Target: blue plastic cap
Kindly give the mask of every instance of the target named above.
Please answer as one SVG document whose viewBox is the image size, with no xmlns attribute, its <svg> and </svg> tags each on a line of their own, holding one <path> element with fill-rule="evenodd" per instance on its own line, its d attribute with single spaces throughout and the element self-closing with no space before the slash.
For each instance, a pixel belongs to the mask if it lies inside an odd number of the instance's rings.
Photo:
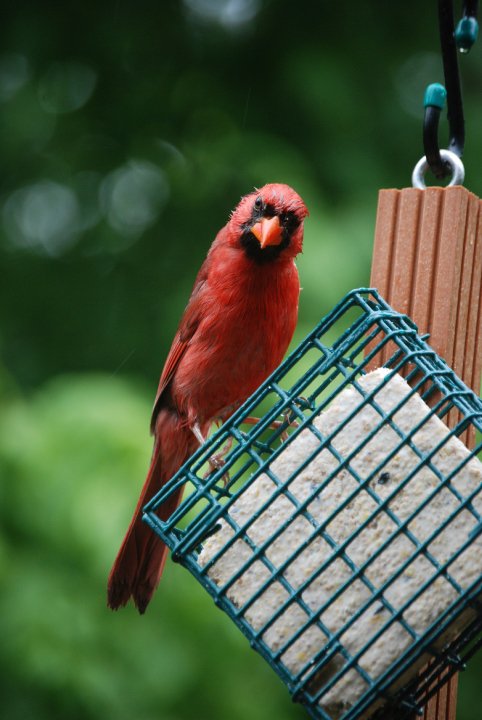
<svg viewBox="0 0 482 720">
<path fill-rule="evenodd" d="M 455 40 L 457 47 L 461 52 L 466 53 L 469 51 L 477 39 L 478 35 L 478 23 L 476 17 L 464 17 L 459 22 L 455 31 Z"/>
<path fill-rule="evenodd" d="M 424 96 L 424 107 L 431 106 L 437 107 L 442 110 L 444 107 L 447 94 L 445 87 L 439 83 L 434 83 L 429 85 L 426 89 Z"/>
</svg>

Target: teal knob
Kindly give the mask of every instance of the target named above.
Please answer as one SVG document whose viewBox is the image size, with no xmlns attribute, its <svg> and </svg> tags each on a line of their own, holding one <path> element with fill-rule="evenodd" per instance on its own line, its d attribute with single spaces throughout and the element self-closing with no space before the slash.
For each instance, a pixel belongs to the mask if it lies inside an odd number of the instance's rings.
<svg viewBox="0 0 482 720">
<path fill-rule="evenodd" d="M 464 17 L 459 22 L 455 31 L 455 42 L 460 52 L 465 53 L 469 52 L 470 49 L 477 39 L 478 35 L 478 23 L 476 18 L 472 17 Z"/>
<path fill-rule="evenodd" d="M 434 83 L 429 85 L 426 89 L 424 96 L 424 107 L 430 106 L 437 107 L 441 110 L 443 109 L 445 104 L 447 93 L 445 87 L 439 83 Z"/>
</svg>

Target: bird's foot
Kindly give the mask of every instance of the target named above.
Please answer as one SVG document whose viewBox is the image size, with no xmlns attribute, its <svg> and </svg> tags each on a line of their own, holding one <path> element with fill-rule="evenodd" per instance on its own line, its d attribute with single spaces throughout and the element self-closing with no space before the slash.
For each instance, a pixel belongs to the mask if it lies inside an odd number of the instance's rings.
<svg viewBox="0 0 482 720">
<path fill-rule="evenodd" d="M 281 442 L 286 442 L 289 437 L 288 428 L 297 428 L 299 425 L 299 423 L 292 419 L 292 410 L 282 412 L 282 416 L 283 420 L 279 422 L 279 427 L 284 427 L 280 435 Z"/>
<path fill-rule="evenodd" d="M 205 479 L 211 475 L 214 472 L 222 468 L 225 464 L 224 458 L 231 449 L 234 437 L 230 436 L 227 441 L 218 453 L 213 454 L 208 460 L 208 464 L 209 468 L 202 478 Z M 190 428 L 201 446 L 206 440 L 202 433 L 198 423 L 194 423 Z M 229 483 L 230 479 L 229 473 L 227 471 L 222 477 L 225 487 Z"/>
<path fill-rule="evenodd" d="M 281 413 L 282 420 L 275 420 L 267 427 L 272 430 L 276 430 L 283 428 L 282 432 L 280 434 L 280 438 L 283 443 L 289 438 L 288 428 L 295 428 L 299 425 L 297 421 L 291 419 L 292 411 L 288 410 Z M 253 425 L 259 423 L 261 419 L 256 417 L 250 416 L 244 418 L 243 423 Z"/>
<path fill-rule="evenodd" d="M 225 464 L 225 460 L 220 456 L 220 452 L 210 457 L 208 461 L 208 469 L 203 476 L 203 480 L 205 480 L 214 472 L 222 468 Z M 230 477 L 229 472 L 225 472 L 222 476 L 222 479 L 225 489 L 230 481 Z"/>
<path fill-rule="evenodd" d="M 225 464 L 225 456 L 230 450 L 232 446 L 234 437 L 230 436 L 227 441 L 218 453 L 213 454 L 208 461 L 209 468 L 202 479 L 206 479 L 209 475 L 218 470 L 222 468 Z M 225 487 L 230 482 L 230 477 L 227 471 L 222 477 L 223 482 Z"/>
</svg>

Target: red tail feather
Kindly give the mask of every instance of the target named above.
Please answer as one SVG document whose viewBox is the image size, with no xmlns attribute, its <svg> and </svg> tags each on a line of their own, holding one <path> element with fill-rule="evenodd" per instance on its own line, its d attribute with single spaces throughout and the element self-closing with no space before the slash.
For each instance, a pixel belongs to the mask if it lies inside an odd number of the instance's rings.
<svg viewBox="0 0 482 720">
<path fill-rule="evenodd" d="M 144 612 L 160 580 L 167 556 L 168 548 L 142 520 L 142 508 L 172 476 L 195 449 L 196 441 L 192 433 L 181 425 L 178 414 L 164 408 L 159 414 L 156 426 L 156 441 L 150 467 L 131 522 L 110 573 L 108 581 L 107 604 L 113 611 L 127 604 L 131 596 L 140 614 Z M 170 496 L 158 511 L 160 519 L 167 519 L 174 511 L 180 502 L 183 489 Z"/>
</svg>

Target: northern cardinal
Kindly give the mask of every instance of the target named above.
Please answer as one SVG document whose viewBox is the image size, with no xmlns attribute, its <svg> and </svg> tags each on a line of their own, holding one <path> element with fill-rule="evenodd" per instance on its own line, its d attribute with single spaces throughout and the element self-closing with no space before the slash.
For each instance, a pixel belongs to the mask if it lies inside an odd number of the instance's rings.
<svg viewBox="0 0 482 720">
<path fill-rule="evenodd" d="M 199 272 L 163 369 L 152 413 L 151 430 L 155 439 L 151 463 L 133 518 L 108 578 L 108 606 L 114 610 L 125 605 L 131 596 L 140 614 L 144 612 L 160 579 L 167 554 L 167 547 L 142 520 L 142 508 L 174 474 L 206 437 L 213 422 L 225 420 L 245 401 L 280 363 L 294 332 L 297 319 L 300 288 L 298 273 L 294 260 L 302 248 L 304 219 L 308 212 L 304 202 L 294 190 L 283 184 L 269 184 L 243 197 L 226 224 L 217 235 Z M 159 517 L 167 520 L 180 502 L 181 490 L 159 509 Z"/>
</svg>

